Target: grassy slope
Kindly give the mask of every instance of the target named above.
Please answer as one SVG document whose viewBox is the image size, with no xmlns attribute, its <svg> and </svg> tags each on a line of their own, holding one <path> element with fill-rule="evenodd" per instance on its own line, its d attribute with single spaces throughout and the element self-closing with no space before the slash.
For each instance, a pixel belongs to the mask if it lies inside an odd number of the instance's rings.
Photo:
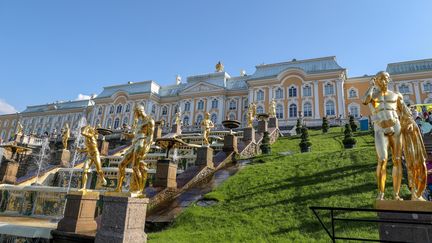
<svg viewBox="0 0 432 243">
<path fill-rule="evenodd" d="M 219 188 L 206 196 L 220 200 L 219 204 L 209 207 L 191 206 L 177 218 L 172 227 L 162 232 L 149 234 L 149 239 L 153 242 L 258 242 L 322 241 L 328 242 L 329 238 L 308 207 L 315 206 L 371 207 L 376 193 L 375 170 L 376 165 L 373 138 L 370 134 L 356 134 L 358 142 L 356 149 L 344 150 L 341 143 L 342 133 L 340 128 L 332 128 L 329 133 L 324 135 L 319 131 L 309 131 L 312 144 L 312 152 L 304 154 L 299 153 L 299 138 L 281 138 L 272 147 L 272 155 L 257 157 L 254 163 L 248 166 L 222 184 Z M 377 237 L 376 227 L 356 225 L 358 226 L 346 225 L 342 230 L 344 235 Z M 282 151 L 294 151 L 295 155 L 287 156 L 277 155 Z"/>
</svg>

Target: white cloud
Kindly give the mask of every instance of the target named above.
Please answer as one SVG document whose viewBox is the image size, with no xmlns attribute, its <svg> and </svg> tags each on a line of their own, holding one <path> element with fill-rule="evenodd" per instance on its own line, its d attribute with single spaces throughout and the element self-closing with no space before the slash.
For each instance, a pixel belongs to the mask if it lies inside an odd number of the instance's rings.
<svg viewBox="0 0 432 243">
<path fill-rule="evenodd" d="M 7 114 L 16 113 L 17 111 L 13 106 L 9 104 L 5 101 L 1 99 L 0 100 L 0 114 Z"/>
<path fill-rule="evenodd" d="M 87 100 L 93 98 L 94 98 L 98 95 L 95 94 L 89 95 L 82 94 L 79 94 L 77 98 L 74 100 Z"/>
</svg>

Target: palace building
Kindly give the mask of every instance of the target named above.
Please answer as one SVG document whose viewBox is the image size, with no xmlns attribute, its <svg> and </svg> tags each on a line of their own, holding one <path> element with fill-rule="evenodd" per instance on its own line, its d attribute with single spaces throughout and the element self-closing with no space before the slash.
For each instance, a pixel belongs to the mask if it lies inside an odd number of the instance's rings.
<svg viewBox="0 0 432 243">
<path fill-rule="evenodd" d="M 340 117 L 345 118 L 350 114 L 356 117 L 370 115 L 369 108 L 361 104 L 361 98 L 369 87 L 369 81 L 374 76 L 347 77 L 347 70 L 338 64 L 335 56 L 319 58 L 258 65 L 252 76 L 241 72 L 241 76 L 232 76 L 225 72 L 221 63 L 217 63 L 215 72 L 187 77 L 184 83 L 178 76 L 174 85 L 162 86 L 152 80 L 122 84 L 104 87 L 102 92 L 93 99 L 80 101 L 58 102 L 45 105 L 29 106 L 21 113 L 0 115 L 0 138 L 4 141 L 14 135 L 18 120 L 23 125 L 25 134 L 58 133 L 66 122 L 70 124 L 72 128 L 76 127 L 81 117 L 85 117 L 88 123 L 116 130 L 132 124 L 134 105 L 142 104 L 155 120 L 164 120 L 166 126 L 173 125 L 176 111 L 181 111 L 183 126 L 183 131 L 198 131 L 205 112 L 209 112 L 214 123 L 219 127 L 224 119 L 238 120 L 246 125 L 246 114 L 248 105 L 252 102 L 257 103 L 257 113 L 267 112 L 269 102 L 274 98 L 277 104 L 276 113 L 281 127 L 294 125 L 298 117 L 302 116 L 307 126 L 320 126 L 323 115 L 335 119 Z M 426 59 L 388 64 L 386 70 L 391 75 L 392 81 L 389 85 L 390 89 L 403 93 L 405 103 L 412 104 L 432 103 L 432 59 Z"/>
</svg>

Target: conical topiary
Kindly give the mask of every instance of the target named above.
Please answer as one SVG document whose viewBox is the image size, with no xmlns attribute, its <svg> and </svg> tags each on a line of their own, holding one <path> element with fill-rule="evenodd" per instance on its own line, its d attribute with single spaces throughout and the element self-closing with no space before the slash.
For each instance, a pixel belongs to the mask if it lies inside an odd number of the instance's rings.
<svg viewBox="0 0 432 243">
<path fill-rule="evenodd" d="M 349 122 L 352 132 L 356 132 L 357 131 L 357 127 L 358 127 L 356 123 L 355 124 L 354 116 L 350 115 L 349 120 Z"/>
<path fill-rule="evenodd" d="M 350 124 L 346 124 L 345 127 L 343 143 L 345 148 L 352 148 L 354 147 L 356 143 L 356 139 L 353 136 Z"/>
<path fill-rule="evenodd" d="M 323 133 L 327 133 L 328 132 L 329 126 L 328 122 L 327 117 L 324 116 L 322 120 L 322 129 Z"/>
<path fill-rule="evenodd" d="M 305 152 L 309 152 L 310 150 L 311 145 L 312 145 L 310 141 L 309 142 L 309 138 L 308 129 L 306 127 L 302 127 L 301 130 L 301 141 L 299 145 L 302 153 Z"/>
<path fill-rule="evenodd" d="M 296 130 L 296 134 L 299 135 L 302 131 L 302 125 L 300 119 L 297 119 Z"/>
</svg>

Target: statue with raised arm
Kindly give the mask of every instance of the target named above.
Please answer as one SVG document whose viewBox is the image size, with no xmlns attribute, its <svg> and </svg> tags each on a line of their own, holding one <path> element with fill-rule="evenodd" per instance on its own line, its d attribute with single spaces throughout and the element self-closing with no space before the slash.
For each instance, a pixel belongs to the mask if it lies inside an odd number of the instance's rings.
<svg viewBox="0 0 432 243">
<path fill-rule="evenodd" d="M 181 125 L 181 113 L 179 110 L 175 115 L 175 123 L 179 128 Z"/>
<path fill-rule="evenodd" d="M 62 130 L 62 141 L 63 147 L 66 151 L 67 150 L 68 140 L 70 137 L 70 129 L 68 123 L 65 123 L 64 128 Z"/>
<path fill-rule="evenodd" d="M 97 143 L 98 133 L 96 129 L 89 125 L 88 125 L 81 128 L 81 134 L 85 139 L 84 144 L 85 142 L 85 148 L 80 150 L 80 152 L 87 152 L 87 157 L 83 167 L 82 182 L 82 186 L 81 191 L 85 191 L 88 178 L 88 172 L 90 167 L 94 164 L 96 168 L 97 173 L 101 180 L 104 187 L 107 183 L 102 170 L 102 165 L 98 148 Z"/>
<path fill-rule="evenodd" d="M 392 173 L 394 196 L 394 200 L 402 200 L 399 195 L 402 178 L 402 152 L 404 152 L 408 168 L 409 182 L 412 194 L 412 200 L 423 200 L 422 194 L 426 186 L 426 167 L 425 162 L 426 154 L 421 135 L 419 129 L 412 118 L 408 107 L 404 104 L 403 97 L 400 93 L 388 90 L 387 86 L 390 81 L 390 76 L 387 72 L 381 71 L 370 81 L 370 87 L 367 91 L 363 99 L 363 104 L 368 105 L 371 109 L 375 135 L 375 144 L 378 162 L 376 173 L 378 188 L 378 193 L 377 200 L 384 200 L 384 196 L 386 177 L 386 168 L 389 151 L 392 155 L 393 168 Z"/>
<path fill-rule="evenodd" d="M 118 192 L 122 191 L 123 182 L 125 178 L 125 169 L 128 164 L 132 164 L 133 171 L 130 186 L 130 192 L 136 193 L 139 195 L 143 195 L 147 176 L 147 168 L 144 162 L 145 157 L 149 151 L 153 141 L 153 136 L 155 123 L 151 116 L 147 115 L 142 105 L 137 105 L 134 110 L 134 119 L 132 127 L 133 133 L 132 144 L 126 152 L 119 166 L 118 182 L 116 190 Z"/>
<path fill-rule="evenodd" d="M 17 123 L 17 128 L 16 135 L 21 135 L 22 137 L 23 133 L 23 129 L 24 130 L 22 125 L 19 120 Z"/>
<path fill-rule="evenodd" d="M 273 98 L 269 105 L 269 117 L 276 117 L 276 103 L 274 99 Z"/>
<path fill-rule="evenodd" d="M 203 135 L 203 144 L 204 146 L 208 146 L 209 144 L 209 136 L 211 128 L 215 127 L 214 126 L 214 124 L 210 119 L 210 113 L 206 112 L 203 120 L 201 123 L 201 127 Z"/>
</svg>

